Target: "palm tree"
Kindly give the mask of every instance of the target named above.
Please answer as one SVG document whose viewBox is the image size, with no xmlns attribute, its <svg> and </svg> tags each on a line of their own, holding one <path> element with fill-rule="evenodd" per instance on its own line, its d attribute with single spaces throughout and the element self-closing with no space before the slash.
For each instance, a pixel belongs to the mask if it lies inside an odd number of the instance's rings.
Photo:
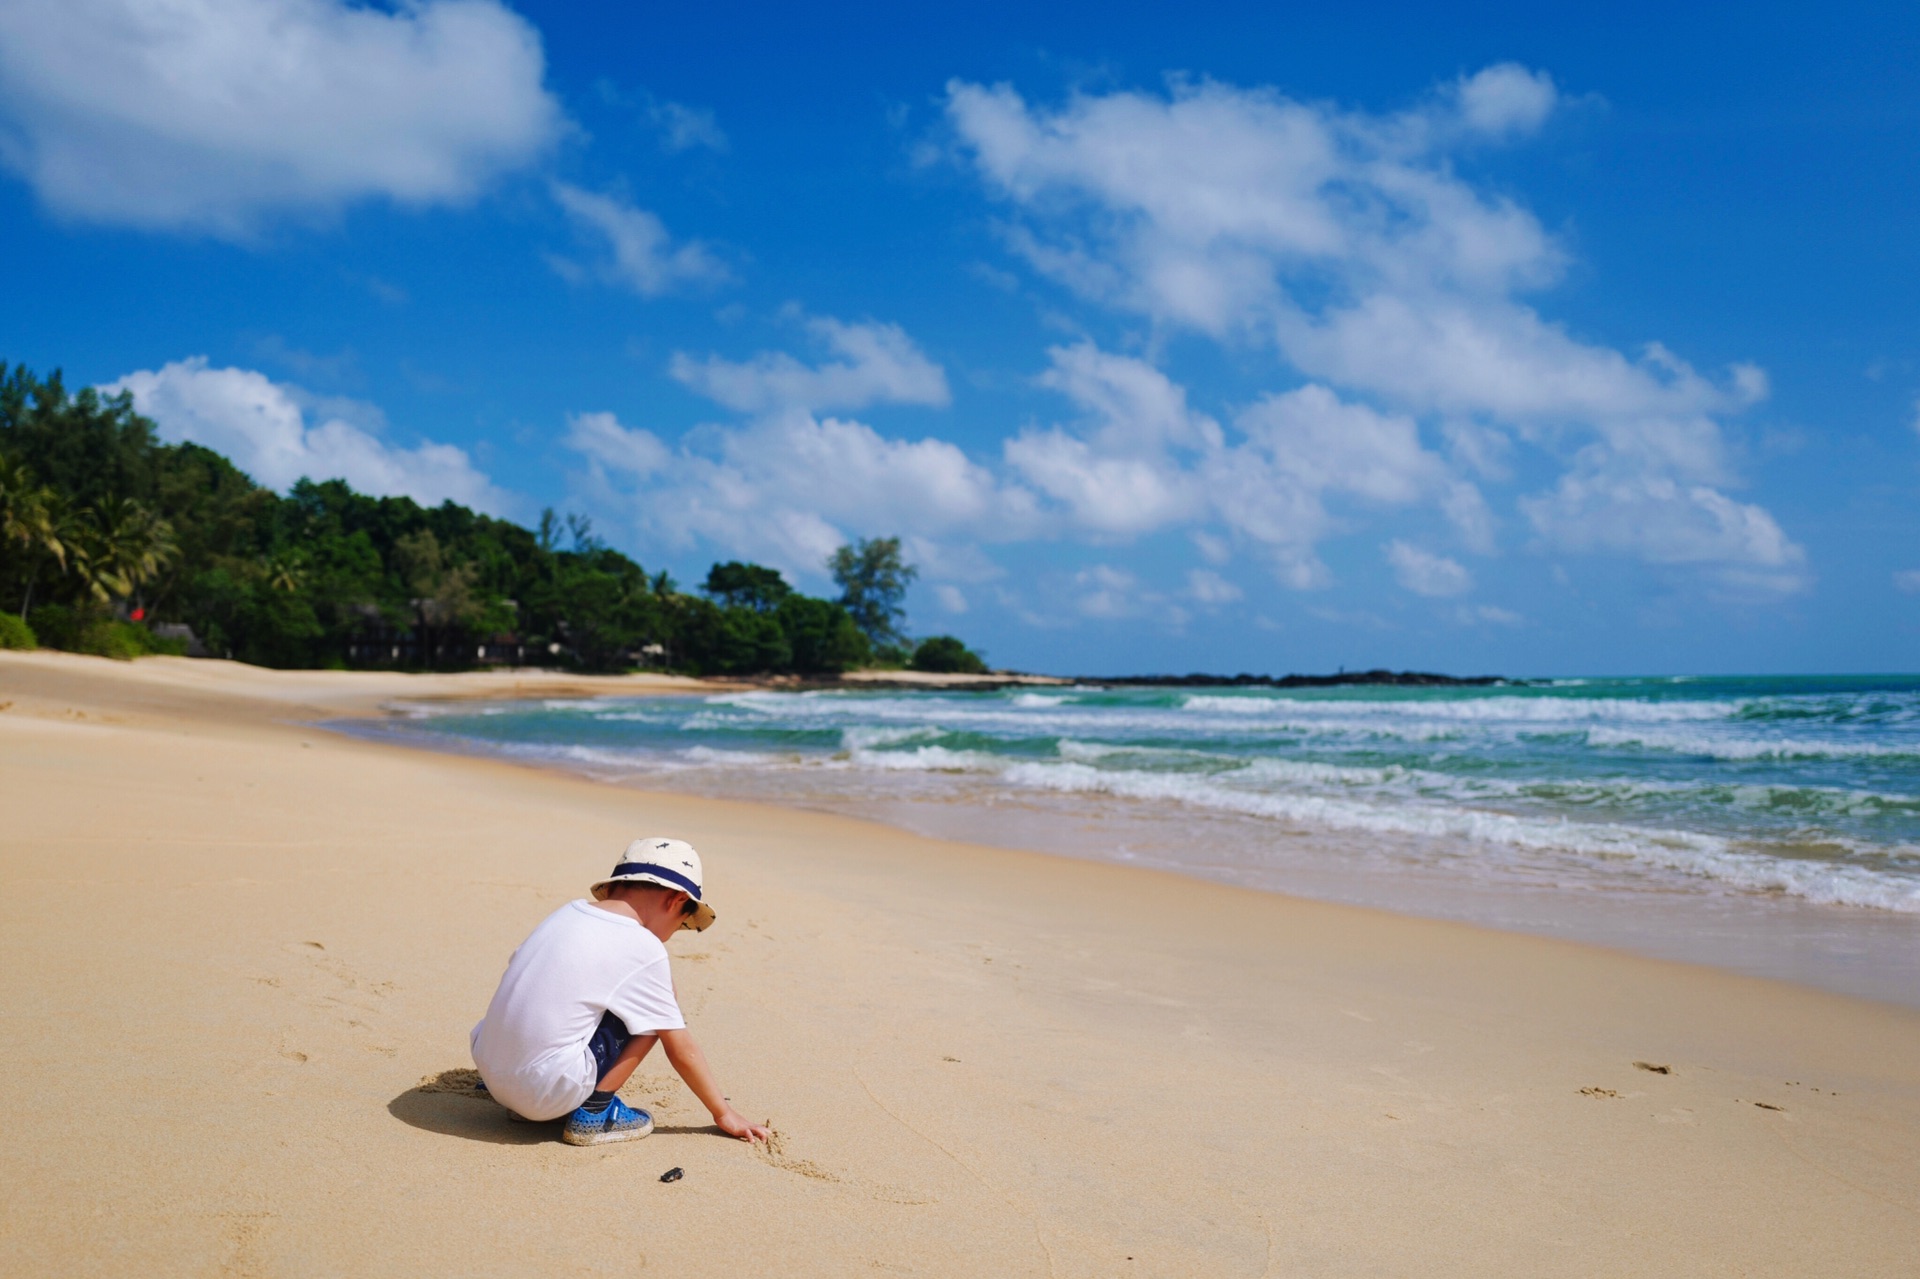
<svg viewBox="0 0 1920 1279">
<path fill-rule="evenodd" d="M 50 556 L 65 570 L 70 540 L 75 527 L 74 513 L 62 495 L 51 489 L 35 484 L 33 476 L 23 463 L 0 456 L 0 547 L 18 545 L 26 563 L 26 582 L 21 609 L 23 619 L 28 614 L 41 560 Z"/>
<path fill-rule="evenodd" d="M 153 580 L 178 553 L 170 524 L 133 499 L 121 498 L 109 501 L 93 513 L 81 545 L 85 554 L 77 558 L 77 571 L 92 595 L 103 603 L 130 596 L 147 582 Z"/>
<path fill-rule="evenodd" d="M 289 593 L 297 593 L 303 588 L 307 564 L 305 557 L 297 551 L 280 550 L 275 552 L 265 559 L 263 566 L 268 586 L 272 589 Z"/>
</svg>

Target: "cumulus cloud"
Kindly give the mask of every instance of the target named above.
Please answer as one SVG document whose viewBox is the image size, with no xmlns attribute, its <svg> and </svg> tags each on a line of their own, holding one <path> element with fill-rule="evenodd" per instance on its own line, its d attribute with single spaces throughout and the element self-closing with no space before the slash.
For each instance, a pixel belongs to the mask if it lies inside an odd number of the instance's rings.
<svg viewBox="0 0 1920 1279">
<path fill-rule="evenodd" d="M 554 199 L 581 230 L 594 240 L 603 254 L 588 267 L 557 255 L 549 260 L 563 274 L 575 279 L 591 273 L 649 298 L 684 287 L 710 286 L 730 280 L 731 272 L 709 247 L 697 241 L 675 242 L 658 216 L 614 196 L 591 192 L 566 183 L 553 183 Z"/>
<path fill-rule="evenodd" d="M 1550 76 L 1513 63 L 1501 63 L 1457 80 L 1450 94 L 1463 125 L 1478 132 L 1496 136 L 1530 132 L 1542 126 L 1555 107 L 1559 95 Z"/>
<path fill-rule="evenodd" d="M 744 362 L 728 361 L 714 354 L 701 359 L 677 352 L 668 367 L 671 375 L 691 390 L 726 407 L 750 414 L 783 409 L 855 409 L 881 403 L 945 406 L 951 397 L 943 369 L 927 357 L 898 325 L 872 322 L 848 323 L 824 316 L 806 320 L 807 333 L 836 358 L 811 366 L 784 352 L 763 352 Z"/>
<path fill-rule="evenodd" d="M 320 401 L 252 370 L 210 367 L 204 355 L 165 364 L 158 370 L 133 372 L 99 389 L 108 395 L 130 392 L 137 411 L 154 421 L 161 437 L 170 442 L 192 442 L 224 454 L 262 485 L 283 491 L 300 479 L 343 479 L 360 491 L 379 496 L 405 496 L 433 506 L 447 499 L 500 515 L 513 504 L 457 446 L 427 442 L 408 449 L 385 442 L 376 432 L 381 416 L 372 406 Z"/>
<path fill-rule="evenodd" d="M 324 214 L 361 199 L 381 197 L 414 206 L 468 200 L 491 179 L 540 155 L 565 126 L 560 108 L 543 87 L 544 61 L 539 35 L 531 25 L 495 0 L 424 0 L 389 10 L 331 0 L 16 0 L 0 7 L 0 160 L 24 178 L 51 210 L 84 220 L 247 236 L 270 214 Z"/>
<path fill-rule="evenodd" d="M 1477 605 L 1471 606 L 1462 604 L 1456 608 L 1455 620 L 1462 625 L 1516 627 L 1526 625 L 1526 619 L 1514 611 L 1491 605 Z"/>
<path fill-rule="evenodd" d="M 1336 527 L 1325 500 L 1332 495 L 1344 495 L 1390 506 L 1405 506 L 1464 481 L 1450 481 L 1441 460 L 1423 447 L 1413 420 L 1344 401 L 1323 385 L 1312 384 L 1283 394 L 1263 396 L 1235 419 L 1246 438 L 1244 445 L 1214 460 L 1208 468 L 1208 487 L 1225 524 L 1237 534 L 1268 549 L 1284 581 L 1300 589 L 1324 584 L 1328 576 L 1313 547 Z"/>
<path fill-rule="evenodd" d="M 1103 353 L 1088 342 L 1050 351 L 1051 367 L 1038 381 L 1075 401 L 1088 415 L 1076 429 L 1030 430 L 1005 443 L 1003 453 L 1009 465 L 1037 489 L 1063 504 L 1075 525 L 1100 534 L 1132 535 L 1196 516 L 1206 507 L 1201 477 L 1172 460 L 1175 451 L 1216 453 L 1222 445 L 1222 431 L 1212 419 L 1188 409 L 1185 390 L 1143 360 Z"/>
<path fill-rule="evenodd" d="M 1583 340 L 1541 315 L 1527 299 L 1561 278 L 1567 254 L 1527 209 L 1463 176 L 1453 157 L 1463 147 L 1507 142 L 1542 128 L 1561 100 L 1549 76 L 1503 63 L 1456 80 L 1406 112 L 1371 114 L 1208 81 L 1174 80 L 1165 92 L 1077 93 L 1051 108 L 1031 105 L 1009 86 L 950 82 L 945 115 L 958 154 L 1010 211 L 1007 244 L 1038 271 L 1091 301 L 1149 319 L 1159 330 L 1189 329 L 1223 341 L 1267 345 L 1312 386 L 1384 421 L 1399 416 L 1415 448 L 1419 420 L 1447 431 L 1456 455 L 1486 478 L 1505 478 L 1508 447 L 1521 441 L 1563 460 L 1564 481 L 1526 506 L 1536 531 L 1566 549 L 1617 550 L 1663 564 L 1685 562 L 1746 592 L 1797 590 L 1804 555 L 1763 508 L 1726 496 L 1740 482 L 1725 442 L 1724 421 L 1767 395 L 1766 375 L 1748 364 L 1704 374 L 1655 342 L 1632 354 Z M 1192 501 L 1164 474 L 1147 483 L 1152 457 L 1053 435 L 1023 444 L 1023 467 L 1041 489 L 1090 514 L 1097 508 L 1076 485 L 1132 495 L 1130 509 L 1186 510 Z M 1244 530 L 1312 529 L 1316 521 L 1314 463 L 1284 458 L 1279 489 L 1228 472 Z M 1495 521 L 1478 489 L 1424 459 L 1415 472 L 1389 466 L 1366 496 L 1401 502 L 1414 487 L 1446 494 L 1442 506 L 1469 548 L 1492 550 Z M 1294 555 L 1293 576 L 1306 583 L 1320 572 L 1309 555 Z M 1647 528 L 1680 530 L 1684 560 Z M 1376 432 L 1369 447 L 1413 456 Z M 1334 457 L 1324 475 L 1356 474 Z"/>
<path fill-rule="evenodd" d="M 1186 609 L 1168 600 L 1163 593 L 1150 589 L 1132 572 L 1101 562 L 1075 573 L 1071 581 L 1071 595 L 1073 608 L 1084 617 L 1105 621 L 1145 618 L 1176 629 L 1184 625 L 1190 616 Z"/>
<path fill-rule="evenodd" d="M 799 574 L 819 577 L 826 555 L 854 536 L 901 536 L 927 584 L 950 612 L 967 607 L 955 583 L 987 581 L 1001 574 L 977 543 L 1019 539 L 1042 530 L 1036 497 L 944 439 L 892 437 L 857 419 L 824 411 L 884 403 L 942 406 L 950 399 L 945 373 L 895 324 L 805 318 L 804 332 L 826 357 L 809 364 L 785 352 L 763 352 L 746 361 L 676 354 L 668 371 L 691 389 L 743 415 L 739 420 L 697 426 L 671 447 L 644 429 L 626 426 L 609 413 L 582 413 L 570 418 L 565 443 L 586 462 L 581 479 L 594 504 L 609 512 L 625 509 L 638 529 L 680 546 L 695 540 Z"/>
<path fill-rule="evenodd" d="M 1414 420 L 1348 402 L 1317 383 L 1260 398 L 1233 417 L 1231 434 L 1213 418 L 1190 407 L 1186 390 L 1146 361 L 1081 344 L 1053 349 L 1040 383 L 1075 401 L 1084 415 L 1073 423 L 1025 431 L 1002 446 L 1010 470 L 1053 503 L 1069 528 L 1099 537 L 1130 537 L 1174 525 L 1207 523 L 1264 552 L 1290 585 L 1318 586 L 1327 576 L 1313 548 L 1339 525 L 1326 502 L 1335 496 L 1389 506 L 1434 500 L 1480 536 L 1488 520 L 1478 492 L 1423 446 Z M 1210 559 L 1225 555 L 1224 544 L 1202 531 Z"/>
<path fill-rule="evenodd" d="M 685 385 L 750 417 L 743 423 L 703 427 L 672 456 L 657 439 L 596 413 L 572 418 L 567 442 L 598 470 L 630 476 L 636 508 L 674 511 L 663 525 L 784 564 L 812 564 L 848 533 L 884 531 L 916 538 L 923 554 L 958 565 L 961 545 L 1042 536 L 1120 543 L 1172 527 L 1190 529 L 1205 559 L 1224 564 L 1236 545 L 1254 550 L 1290 585 L 1310 588 L 1327 580 L 1316 544 L 1342 527 L 1342 510 L 1430 503 L 1451 517 L 1469 545 L 1490 520 L 1477 490 L 1424 445 L 1413 419 L 1346 401 L 1319 384 L 1261 397 L 1234 415 L 1230 428 L 1190 405 L 1187 390 L 1149 362 L 1082 342 L 1055 347 L 1037 383 L 1060 394 L 1075 410 L 1064 422 L 1028 428 L 1002 442 L 998 467 L 939 439 L 890 440 L 862 422 L 821 414 L 821 408 L 883 401 L 942 404 L 948 395 L 944 376 L 896 326 L 813 320 L 809 330 L 841 359 L 808 365 L 785 353 L 763 353 L 745 362 L 677 355 L 670 370 Z M 1195 600 L 1228 603 L 1238 588 L 1207 572 L 1188 583 Z"/>
<path fill-rule="evenodd" d="M 1414 593 L 1429 597 L 1446 597 L 1462 594 L 1472 589 L 1473 582 L 1470 573 L 1457 561 L 1431 552 L 1396 538 L 1384 547 L 1386 557 L 1401 585 Z"/>
<path fill-rule="evenodd" d="M 795 571 L 816 574 L 827 555 L 854 534 L 978 535 L 989 529 L 1014 537 L 1033 526 L 1031 498 L 1007 487 L 953 444 L 932 438 L 909 441 L 888 438 L 864 423 L 788 408 L 740 426 L 700 428 L 671 451 L 645 430 L 620 426 L 609 414 L 577 415 L 566 443 L 591 460 L 624 496 L 641 526 L 680 545 L 699 537 L 736 554 L 755 557 Z"/>
<path fill-rule="evenodd" d="M 1187 575 L 1187 595 L 1202 605 L 1217 606 L 1234 602 L 1243 598 L 1244 592 L 1239 587 L 1212 570 L 1197 568 L 1189 571 Z"/>
<path fill-rule="evenodd" d="M 1804 551 L 1787 537 L 1769 512 L 1757 505 L 1738 502 L 1707 485 L 1685 485 L 1667 477 L 1628 470 L 1623 474 L 1597 465 L 1583 465 L 1564 478 L 1552 493 L 1521 500 L 1521 508 L 1541 534 L 1569 550 L 1626 550 L 1653 564 L 1712 568 L 1732 594 L 1762 596 L 1792 594 L 1809 585 Z"/>
<path fill-rule="evenodd" d="M 1350 302 L 1354 285 L 1496 292 L 1549 282 L 1561 271 L 1562 256 L 1535 219 L 1507 200 L 1484 196 L 1456 176 L 1429 150 L 1444 132 L 1298 102 L 1268 90 L 1244 90 L 1208 81 L 1176 84 L 1167 95 L 1124 92 L 1074 96 L 1058 110 L 1034 110 L 1010 87 L 955 83 L 948 85 L 947 116 L 961 146 L 987 184 L 1029 215 L 1015 244 L 1038 266 L 1082 290 L 1161 319 L 1221 334 L 1304 308 L 1286 284 L 1339 275 L 1329 306 Z"/>
<path fill-rule="evenodd" d="M 669 449 L 658 437 L 643 429 L 624 427 L 611 412 L 590 412 L 571 415 L 565 443 L 601 468 L 637 479 L 647 478 L 665 469 L 672 459 Z"/>
<path fill-rule="evenodd" d="M 728 149 L 730 143 L 711 109 L 690 107 L 673 101 L 650 102 L 647 115 L 650 121 L 660 132 L 662 147 L 671 152 L 681 152 L 701 146 L 721 153 Z"/>
</svg>

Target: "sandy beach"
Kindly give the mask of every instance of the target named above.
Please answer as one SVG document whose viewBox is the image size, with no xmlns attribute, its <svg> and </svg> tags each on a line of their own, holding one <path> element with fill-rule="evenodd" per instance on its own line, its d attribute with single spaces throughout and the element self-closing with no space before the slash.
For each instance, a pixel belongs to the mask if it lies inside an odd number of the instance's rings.
<svg viewBox="0 0 1920 1279">
<path fill-rule="evenodd" d="M 1312 902 L 1147 871 L 917 837 L 848 818 L 615 787 L 495 761 L 415 752 L 304 726 L 399 699 L 689 691 L 690 680 L 267 672 L 224 663 L 0 653 L 0 1117 L 0 1268 L 10 1274 L 418 1275 L 672 1272 L 685 1275 L 1892 1275 L 1913 1273 L 1920 1239 L 1920 1013 L 1573 944 Z M 724 1140 L 662 1062 L 649 1060 L 626 1093 L 660 1124 L 646 1142 L 580 1151 L 464 1092 L 468 1036 L 514 946 L 554 905 L 579 895 L 630 837 L 653 832 L 690 838 L 706 856 L 718 926 L 673 943 L 679 997 L 736 1105 L 778 1129 L 771 1149 Z"/>
</svg>

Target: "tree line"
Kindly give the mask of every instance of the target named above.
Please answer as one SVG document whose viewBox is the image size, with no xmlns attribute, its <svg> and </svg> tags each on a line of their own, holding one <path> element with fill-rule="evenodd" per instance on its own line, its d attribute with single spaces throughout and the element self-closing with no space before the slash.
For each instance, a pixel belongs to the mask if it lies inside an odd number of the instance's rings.
<svg viewBox="0 0 1920 1279">
<path fill-rule="evenodd" d="M 649 666 L 701 674 L 828 674 L 874 665 L 982 672 L 983 661 L 955 637 L 907 638 L 902 600 L 915 574 L 896 538 L 863 539 L 838 549 L 826 566 L 841 592 L 833 599 L 807 596 L 771 568 L 742 562 L 718 563 L 693 593 L 605 544 L 585 518 L 546 511 L 532 529 L 449 502 L 429 508 L 403 497 L 371 498 L 339 480 L 297 482 L 284 496 L 257 484 L 222 455 L 193 443 L 163 444 L 126 395 L 107 397 L 0 363 L 0 611 L 0 646 L 34 643 L 119 656 L 188 649 L 273 667 L 385 667 L 452 670 L 496 662 L 606 672 Z"/>
</svg>

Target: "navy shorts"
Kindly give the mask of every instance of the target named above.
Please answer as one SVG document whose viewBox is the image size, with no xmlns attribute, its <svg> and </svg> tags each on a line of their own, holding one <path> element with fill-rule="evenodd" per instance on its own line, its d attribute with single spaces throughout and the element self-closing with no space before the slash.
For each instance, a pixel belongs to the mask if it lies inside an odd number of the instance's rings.
<svg viewBox="0 0 1920 1279">
<path fill-rule="evenodd" d="M 596 1062 L 596 1082 L 603 1077 L 633 1037 L 621 1019 L 608 1010 L 603 1016 L 598 1026 L 588 1041 L 588 1047 Z"/>
</svg>

